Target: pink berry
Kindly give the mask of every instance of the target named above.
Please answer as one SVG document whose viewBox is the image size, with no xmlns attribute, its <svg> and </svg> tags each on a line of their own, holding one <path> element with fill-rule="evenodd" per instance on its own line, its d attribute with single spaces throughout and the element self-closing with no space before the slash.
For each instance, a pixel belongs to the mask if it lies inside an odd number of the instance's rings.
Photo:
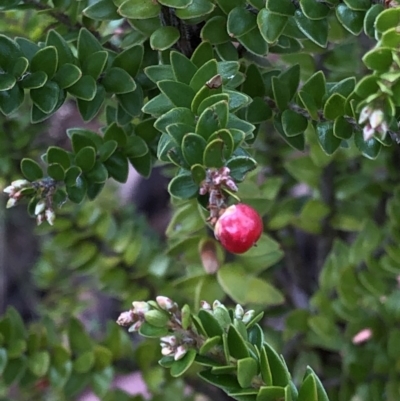
<svg viewBox="0 0 400 401">
<path fill-rule="evenodd" d="M 263 231 L 263 223 L 261 217 L 254 209 L 247 205 L 241 203 L 239 204 L 228 207 L 219 218 L 215 226 L 214 231 L 215 237 L 221 242 L 222 246 L 232 253 L 240 254 L 249 250 L 259 239 Z"/>
</svg>

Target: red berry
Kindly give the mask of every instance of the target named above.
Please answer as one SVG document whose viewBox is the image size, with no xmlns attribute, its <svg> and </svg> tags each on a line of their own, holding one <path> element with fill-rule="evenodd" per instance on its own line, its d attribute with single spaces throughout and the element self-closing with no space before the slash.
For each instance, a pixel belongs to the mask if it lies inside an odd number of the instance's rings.
<svg viewBox="0 0 400 401">
<path fill-rule="evenodd" d="M 228 251 L 239 254 L 243 253 L 250 249 L 259 239 L 263 231 L 263 224 L 260 215 L 251 207 L 245 204 L 237 204 L 227 208 L 219 218 L 215 226 L 214 231 L 215 236 Z"/>
</svg>

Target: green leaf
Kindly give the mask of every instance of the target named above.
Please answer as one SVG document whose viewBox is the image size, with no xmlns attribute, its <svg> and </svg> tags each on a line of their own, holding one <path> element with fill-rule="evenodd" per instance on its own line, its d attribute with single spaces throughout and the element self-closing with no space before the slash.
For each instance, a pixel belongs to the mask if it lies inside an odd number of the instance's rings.
<svg viewBox="0 0 400 401">
<path fill-rule="evenodd" d="M 183 137 L 182 146 L 182 152 L 185 159 L 189 166 L 192 166 L 196 164 L 202 164 L 203 160 L 203 154 L 206 147 L 206 143 L 205 139 L 201 136 L 193 133 L 189 133 Z"/>
<path fill-rule="evenodd" d="M 121 68 L 127 72 L 130 76 L 134 78 L 138 73 L 140 69 L 142 63 L 144 52 L 143 46 L 137 45 L 126 49 L 120 53 L 115 57 L 113 61 L 112 66 Z"/>
<path fill-rule="evenodd" d="M 246 156 L 237 156 L 227 161 L 226 165 L 230 170 L 230 174 L 233 179 L 238 182 L 243 181 L 247 173 L 255 169 L 257 165 L 256 161 L 250 157 Z"/>
<path fill-rule="evenodd" d="M 91 19 L 102 21 L 105 20 L 117 20 L 122 18 L 117 12 L 117 8 L 112 0 L 100 0 L 95 3 L 91 4 L 90 6 L 86 8 L 82 11 L 85 16 Z"/>
<path fill-rule="evenodd" d="M 352 138 L 351 137 L 353 133 L 353 126 L 343 117 L 338 117 L 335 121 L 334 123 L 333 130 L 334 135 L 339 138 L 347 140 L 347 139 Z"/>
<path fill-rule="evenodd" d="M 312 0 L 301 0 L 300 2 L 300 6 L 302 11 L 307 18 L 314 20 L 322 19 L 328 16 L 330 9 L 325 3 L 322 3 L 316 2 Z"/>
<path fill-rule="evenodd" d="M 43 377 L 47 372 L 49 368 L 50 364 L 50 356 L 48 352 L 46 351 L 39 351 L 30 356 L 29 357 L 27 365 L 28 369 L 36 376 L 39 377 Z"/>
<path fill-rule="evenodd" d="M 128 137 L 127 144 L 124 150 L 124 153 L 130 158 L 135 158 L 144 156 L 145 154 L 149 152 L 149 149 L 146 142 L 140 137 L 136 135 L 132 135 Z"/>
<path fill-rule="evenodd" d="M 82 72 L 76 65 L 67 63 L 61 66 L 57 72 L 53 79 L 59 86 L 60 88 L 64 89 L 69 87 L 76 83 L 82 76 Z"/>
<path fill-rule="evenodd" d="M 361 131 L 356 131 L 354 134 L 354 141 L 356 146 L 364 156 L 368 158 L 373 160 L 377 158 L 380 152 L 382 145 L 374 138 L 372 138 L 367 141 L 364 140 L 363 135 Z"/>
<path fill-rule="evenodd" d="M 205 168 L 201 165 L 200 164 L 196 164 L 191 166 L 191 171 L 192 177 L 194 181 L 197 185 L 200 185 L 206 178 L 206 172 Z"/>
<path fill-rule="evenodd" d="M 284 15 L 279 15 L 271 12 L 267 9 L 262 8 L 257 17 L 257 21 L 258 27 L 262 36 L 266 42 L 271 44 L 277 41 L 277 40 L 284 30 L 286 26 L 288 21 L 288 17 Z"/>
<path fill-rule="evenodd" d="M 154 82 L 154 83 L 158 83 L 159 81 L 166 80 L 174 80 L 174 73 L 170 65 L 152 65 L 145 68 L 144 71 L 148 78 Z M 173 51 L 172 54 L 174 53 Z"/>
<path fill-rule="evenodd" d="M 44 86 L 30 91 L 30 95 L 34 104 L 44 113 L 47 114 L 51 113 L 56 107 L 58 102 L 60 90 L 59 86 L 55 82 L 51 81 L 47 81 Z"/>
<path fill-rule="evenodd" d="M 168 190 L 171 196 L 182 199 L 188 199 L 193 197 L 197 194 L 199 189 L 197 184 L 193 180 L 191 174 L 184 172 L 174 177 L 170 182 L 168 186 Z"/>
<path fill-rule="evenodd" d="M 255 28 L 241 36 L 237 38 L 238 42 L 243 46 L 251 53 L 257 56 L 263 56 L 267 54 L 269 49 L 268 44 L 261 35 L 260 31 L 257 26 Z"/>
<path fill-rule="evenodd" d="M 7 91 L 0 91 L 0 111 L 6 116 L 12 113 L 18 109 L 22 104 L 24 100 L 24 93 L 23 89 L 18 86 L 20 85 L 15 85 L 13 88 Z"/>
<path fill-rule="evenodd" d="M 108 126 L 104 134 L 104 142 L 114 141 L 117 143 L 118 147 L 122 148 L 126 146 L 128 137 L 122 127 L 120 127 L 114 122 Z"/>
<path fill-rule="evenodd" d="M 19 45 L 14 41 L 8 37 L 4 35 L 0 35 L 0 65 L 4 70 L 8 72 L 12 70 L 12 67 L 15 59 L 21 56 Z"/>
<path fill-rule="evenodd" d="M 382 33 L 386 31 L 391 28 L 396 27 L 398 24 L 399 19 L 400 15 L 400 11 L 398 7 L 393 7 L 395 8 L 389 8 L 381 12 L 377 17 L 375 23 L 375 27 L 377 31 Z"/>
<path fill-rule="evenodd" d="M 188 351 L 182 359 L 173 362 L 170 372 L 172 377 L 178 377 L 184 374 L 190 367 L 193 363 L 195 359 L 196 355 L 196 351 L 192 349 L 189 349 Z"/>
<path fill-rule="evenodd" d="M 90 58 L 86 59 L 82 65 L 82 69 L 83 75 L 88 75 L 92 77 L 96 80 L 100 77 L 106 65 L 108 58 L 108 52 L 102 50 L 97 52 L 93 53 Z"/>
<path fill-rule="evenodd" d="M 345 29 L 354 35 L 359 35 L 363 28 L 363 24 L 364 20 L 365 12 L 361 11 L 356 11 L 351 9 L 344 4 L 339 4 L 336 8 L 336 15 L 338 19 Z"/>
<path fill-rule="evenodd" d="M 196 93 L 210 80 L 218 74 L 218 65 L 216 59 L 209 60 L 200 67 L 194 75 L 190 82 L 190 86 Z"/>
<path fill-rule="evenodd" d="M 390 68 L 393 62 L 392 49 L 383 47 L 379 47 L 373 49 L 369 51 L 363 56 L 362 60 L 367 67 L 367 68 L 381 72 L 389 71 Z"/>
<path fill-rule="evenodd" d="M 16 82 L 16 78 L 12 75 L 7 73 L 4 73 L 0 75 L 0 91 L 2 91 L 9 90 L 13 88 Z"/>
<path fill-rule="evenodd" d="M 78 108 L 80 113 L 82 117 L 85 122 L 92 120 L 96 116 L 100 109 L 104 101 L 105 97 L 105 90 L 103 86 L 97 84 L 97 86 L 94 98 L 90 102 L 83 99 L 77 99 Z"/>
<path fill-rule="evenodd" d="M 218 168 L 224 166 L 224 141 L 221 139 L 215 139 L 208 143 L 204 151 L 203 162 L 206 167 L 211 168 Z"/>
<path fill-rule="evenodd" d="M 171 51 L 170 58 L 172 69 L 173 76 L 169 77 L 164 78 L 166 79 L 174 79 L 179 82 L 185 83 L 186 84 L 190 84 L 190 82 L 197 70 L 197 68 L 194 63 L 181 53 L 175 51 Z M 162 80 L 162 78 L 158 80 Z"/>
<path fill-rule="evenodd" d="M 227 294 L 236 302 L 241 304 L 252 303 L 265 306 L 284 303 L 283 294 L 266 281 L 246 273 L 243 267 L 237 264 L 228 264 L 223 266 L 219 269 L 217 274 L 218 282 Z"/>
<path fill-rule="evenodd" d="M 225 101 L 220 101 L 209 107 L 205 109 L 198 119 L 196 127 L 196 133 L 202 136 L 207 140 L 214 132 L 226 127 L 228 122 L 228 114 L 229 116 L 228 103 Z"/>
<path fill-rule="evenodd" d="M 21 170 L 25 178 L 29 181 L 35 181 L 40 179 L 43 178 L 43 173 L 41 168 L 38 163 L 37 163 L 33 160 L 28 158 L 24 158 L 21 162 Z"/>
<path fill-rule="evenodd" d="M 213 3 L 208 0 L 197 0 L 192 2 L 189 6 L 185 8 L 177 9 L 175 13 L 178 18 L 183 20 L 187 19 L 191 19 L 195 18 L 202 17 L 210 13 L 214 10 L 215 6 Z"/>
<path fill-rule="evenodd" d="M 241 387 L 244 388 L 250 387 L 252 383 L 252 379 L 257 375 L 258 371 L 258 365 L 255 359 L 250 357 L 245 358 L 237 360 L 237 373 L 238 381 Z M 229 339 L 229 332 L 228 337 Z"/>
<path fill-rule="evenodd" d="M 146 19 L 158 16 L 161 11 L 161 5 L 157 3 L 151 1 L 133 0 L 128 0 L 123 2 L 120 6 L 118 10 L 119 14 L 124 17 L 134 19 Z"/>
<path fill-rule="evenodd" d="M 299 392 L 298 401 L 319 401 L 318 396 L 315 378 L 314 377 L 313 375 L 308 375 L 304 380 L 300 387 Z"/>
<path fill-rule="evenodd" d="M 196 67 L 199 68 L 201 67 L 215 57 L 214 56 L 213 48 L 210 43 L 206 42 L 202 42 L 196 49 L 193 54 L 191 58 L 191 60 Z"/>
<path fill-rule="evenodd" d="M 109 175 L 117 181 L 124 184 L 127 180 L 129 171 L 128 160 L 126 156 L 120 151 L 116 150 L 104 163 L 104 164 L 108 171 Z"/>
<path fill-rule="evenodd" d="M 13 76 L 19 79 L 25 74 L 28 68 L 29 64 L 29 62 L 27 58 L 23 57 L 19 57 L 15 62 L 11 72 Z"/>
<path fill-rule="evenodd" d="M 295 136 L 303 133 L 306 129 L 308 124 L 308 120 L 304 116 L 293 111 L 287 108 L 282 114 L 282 126 L 285 133 L 288 137 Z"/>
<path fill-rule="evenodd" d="M 333 122 L 322 122 L 317 124 L 316 130 L 321 147 L 324 152 L 329 155 L 333 154 L 341 144 L 341 139 L 334 136 L 333 131 Z"/>
<path fill-rule="evenodd" d="M 229 35 L 226 29 L 227 19 L 223 16 L 216 16 L 207 20 L 206 24 L 202 28 L 200 35 L 203 41 L 207 41 L 214 45 L 222 44 L 230 41 Z"/>
<path fill-rule="evenodd" d="M 87 146 L 95 148 L 95 149 L 103 143 L 101 137 L 94 132 L 88 130 L 82 129 L 68 129 L 67 134 L 71 139 L 73 150 L 76 154 L 83 148 Z"/>
<path fill-rule="evenodd" d="M 96 153 L 94 148 L 89 146 L 80 149 L 78 153 L 76 154 L 75 158 L 75 162 L 78 167 L 80 167 L 83 172 L 85 172 L 90 171 L 93 167 L 95 163 L 96 159 Z"/>
<path fill-rule="evenodd" d="M 57 163 L 52 163 L 54 164 L 49 164 L 47 168 L 47 175 L 57 181 L 63 181 L 65 177 L 65 173 L 64 169 L 61 165 Z"/>
<path fill-rule="evenodd" d="M 272 375 L 272 381 L 274 386 L 279 386 L 284 387 L 289 384 L 290 380 L 290 374 L 287 369 L 286 365 L 283 360 L 272 347 L 267 341 L 264 346 L 268 360 Z"/>
<path fill-rule="evenodd" d="M 249 350 L 248 350 L 244 339 L 234 325 L 230 325 L 228 330 L 227 337 L 227 342 L 229 350 L 229 354 L 233 357 L 237 359 L 248 358 L 249 356 Z"/>
<path fill-rule="evenodd" d="M 375 36 L 375 23 L 377 18 L 381 13 L 384 9 L 384 6 L 381 4 L 375 4 L 370 7 L 365 16 L 363 25 L 364 29 L 364 31 L 370 38 L 374 38 Z"/>
<path fill-rule="evenodd" d="M 3 373 L 7 365 L 8 360 L 7 351 L 5 348 L 0 348 L 0 375 L 3 375 Z"/>
<path fill-rule="evenodd" d="M 77 357 L 73 364 L 73 368 L 76 372 L 81 373 L 86 373 L 90 371 L 94 365 L 95 359 L 94 352 L 90 350 L 91 351 L 86 351 Z"/>
<path fill-rule="evenodd" d="M 319 46 L 324 48 L 327 46 L 328 36 L 328 23 L 327 19 L 312 20 L 306 17 L 301 10 L 296 10 L 295 15 L 295 21 L 298 27 L 303 34 L 313 42 Z"/>
<path fill-rule="evenodd" d="M 32 57 L 30 68 L 31 72 L 44 71 L 50 80 L 53 77 L 57 69 L 58 65 L 58 56 L 56 48 L 53 46 L 48 46 L 40 50 Z"/>
<path fill-rule="evenodd" d="M 232 37 L 238 37 L 243 35 L 250 31 L 256 27 L 256 15 L 250 11 L 243 7 L 236 7 L 230 11 L 228 16 L 226 28 L 229 36 Z"/>
<path fill-rule="evenodd" d="M 223 333 L 223 330 L 217 319 L 215 317 L 211 312 L 204 310 L 200 310 L 198 314 L 198 316 L 202 324 L 204 329 L 209 337 L 213 337 L 218 336 L 220 340 Z"/>
<path fill-rule="evenodd" d="M 74 57 L 72 52 L 68 44 L 65 40 L 57 31 L 53 30 L 49 30 L 46 40 L 46 46 L 53 46 L 57 49 L 58 63 L 59 67 L 67 63 L 74 64 Z"/>
<path fill-rule="evenodd" d="M 23 87 L 21 88 L 30 89 L 39 88 L 43 86 L 47 81 L 47 75 L 42 71 L 38 71 L 32 74 L 28 74 L 20 81 L 20 85 Z"/>
<path fill-rule="evenodd" d="M 140 115 L 143 104 L 143 91 L 140 85 L 137 85 L 135 91 L 123 94 L 117 94 L 116 96 L 121 106 L 127 113 L 133 117 Z"/>
<path fill-rule="evenodd" d="M 71 163 L 70 160 L 69 154 L 64 149 L 54 146 L 52 146 L 48 148 L 47 153 L 47 163 L 51 164 L 56 163 L 60 164 L 63 168 L 63 169 L 67 169 L 69 168 Z"/>
<path fill-rule="evenodd" d="M 305 146 L 305 142 L 304 135 L 299 135 L 293 136 L 291 137 L 286 135 L 285 131 L 284 131 L 281 119 L 281 114 L 277 114 L 274 116 L 273 123 L 276 130 L 287 143 L 294 148 L 298 150 L 303 151 Z"/>
<path fill-rule="evenodd" d="M 104 164 L 97 160 L 94 165 L 90 171 L 86 173 L 86 177 L 90 183 L 101 184 L 105 182 L 108 178 L 108 171 L 104 165 Z"/>
<path fill-rule="evenodd" d="M 112 67 L 106 72 L 101 82 L 104 87 L 106 91 L 110 93 L 123 94 L 134 91 L 136 88 L 136 84 L 132 77 L 124 70 L 118 67 Z"/>
<path fill-rule="evenodd" d="M 146 178 L 150 176 L 152 168 L 152 157 L 149 151 L 146 154 L 140 157 L 133 158 L 129 158 L 129 160 L 131 164 L 139 174 Z"/>
<path fill-rule="evenodd" d="M 78 53 L 78 57 L 82 66 L 85 62 L 85 61 L 91 57 L 93 53 L 104 50 L 102 46 L 94 36 L 94 35 L 84 28 L 82 28 L 79 32 L 77 47 Z"/>
<path fill-rule="evenodd" d="M 68 331 L 69 344 L 72 352 L 74 352 L 78 354 L 83 353 L 92 349 L 93 345 L 92 341 L 86 331 L 82 323 L 76 318 L 72 317 L 69 322 Z"/>
<path fill-rule="evenodd" d="M 159 81 L 158 85 L 160 89 L 171 101 L 176 107 L 183 107 L 190 108 L 192 102 L 195 95 L 194 91 L 189 85 L 182 83 L 174 81 Z"/>
<path fill-rule="evenodd" d="M 266 8 L 272 12 L 279 15 L 291 16 L 295 13 L 295 8 L 293 4 L 290 0 L 267 0 Z"/>
<path fill-rule="evenodd" d="M 171 110 L 162 116 L 158 118 L 154 124 L 154 127 L 161 132 L 165 132 L 168 126 L 174 124 L 178 122 L 186 125 L 187 126 L 194 127 L 195 116 L 189 109 L 185 108 L 176 108 Z M 187 133 L 192 132 L 193 128 L 191 130 L 186 132 Z"/>
<path fill-rule="evenodd" d="M 153 50 L 157 50 L 162 51 L 168 49 L 174 45 L 178 41 L 180 37 L 180 33 L 178 29 L 174 27 L 170 26 L 163 26 L 154 31 L 150 37 L 150 45 Z"/>
<path fill-rule="evenodd" d="M 86 101 L 90 101 L 94 99 L 96 95 L 96 81 L 92 76 L 88 75 L 83 75 L 77 82 L 68 88 L 68 92 L 79 99 L 85 100 Z"/>
<path fill-rule="evenodd" d="M 181 8 L 185 8 L 189 6 L 195 0 L 160 0 L 159 3 L 165 6 L 172 8 L 177 8 L 177 9 Z"/>
<path fill-rule="evenodd" d="M 345 114 L 344 109 L 346 98 L 340 94 L 338 93 L 333 93 L 326 101 L 324 107 L 323 113 L 325 117 L 326 118 L 332 120 L 336 119 L 336 118 Z"/>
</svg>

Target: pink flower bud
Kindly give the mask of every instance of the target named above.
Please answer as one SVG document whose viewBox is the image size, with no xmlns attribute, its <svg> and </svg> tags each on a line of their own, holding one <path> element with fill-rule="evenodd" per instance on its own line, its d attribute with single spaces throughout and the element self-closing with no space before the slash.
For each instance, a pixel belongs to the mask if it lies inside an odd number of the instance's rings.
<svg viewBox="0 0 400 401">
<path fill-rule="evenodd" d="M 39 214 L 38 214 L 36 218 L 36 222 L 39 227 L 45 220 L 45 214 L 43 213 Z"/>
<path fill-rule="evenodd" d="M 160 338 L 161 342 L 161 346 L 163 344 L 166 344 L 172 347 L 175 347 L 177 343 L 177 340 L 175 336 L 171 335 L 172 336 L 168 336 L 162 337 Z"/>
<path fill-rule="evenodd" d="M 371 329 L 369 328 L 365 328 L 356 334 L 352 339 L 353 344 L 359 344 L 367 341 L 371 338 L 373 334 Z"/>
<path fill-rule="evenodd" d="M 128 326 L 135 322 L 131 311 L 126 311 L 121 313 L 117 320 L 117 324 L 123 326 Z"/>
<path fill-rule="evenodd" d="M 200 305 L 201 309 L 205 310 L 209 310 L 211 311 L 212 309 L 210 304 L 206 301 L 202 300 L 200 303 Z"/>
<path fill-rule="evenodd" d="M 364 126 L 363 131 L 363 137 L 364 141 L 366 141 L 370 140 L 373 136 L 375 132 L 375 130 L 368 124 Z"/>
<path fill-rule="evenodd" d="M 143 321 L 136 321 L 133 325 L 129 327 L 128 331 L 131 332 L 137 332 L 140 328 L 143 323 Z"/>
<path fill-rule="evenodd" d="M 171 311 L 171 310 L 176 308 L 176 304 L 169 298 L 164 296 L 157 296 L 156 299 L 157 303 L 160 307 L 162 309 L 167 311 Z"/>
</svg>

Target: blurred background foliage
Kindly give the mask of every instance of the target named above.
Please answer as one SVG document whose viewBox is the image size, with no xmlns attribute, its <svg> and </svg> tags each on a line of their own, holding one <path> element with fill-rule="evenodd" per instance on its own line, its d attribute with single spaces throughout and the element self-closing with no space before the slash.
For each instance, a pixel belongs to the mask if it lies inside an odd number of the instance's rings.
<svg viewBox="0 0 400 401">
<path fill-rule="evenodd" d="M 161 294 L 197 309 L 200 300 L 239 303 L 266 313 L 261 323 L 266 338 L 286 359 L 296 384 L 300 384 L 308 364 L 319 375 L 332 401 L 395 401 L 400 399 L 400 288 L 399 217 L 400 198 L 399 175 L 400 152 L 397 143 L 377 137 L 364 141 L 358 117 L 366 99 L 374 101 L 377 79 L 386 72 L 383 58 L 365 64 L 364 54 L 375 47 L 374 18 L 388 6 L 386 2 L 359 0 L 316 2 L 330 10 L 325 25 L 310 27 L 306 21 L 326 21 L 321 15 L 305 21 L 290 8 L 294 5 L 308 16 L 315 1 L 282 1 L 274 12 L 275 2 L 255 1 L 199 1 L 199 11 L 191 9 L 189 25 L 202 30 L 192 44 L 178 43 L 182 53 L 210 40 L 218 61 L 240 61 L 235 89 L 253 99 L 269 97 L 262 119 L 247 104 L 236 116 L 256 126 L 241 145 L 258 164 L 239 185 L 238 197 L 261 212 L 266 230 L 257 247 L 240 256 L 226 255 L 205 223 L 206 211 L 192 195 L 170 198 L 166 188 L 178 170 L 169 163 L 156 161 L 158 136 L 144 138 L 152 173 L 132 163 L 146 181 L 131 168 L 126 184 L 107 181 L 104 188 L 94 201 L 75 204 L 69 201 L 58 210 L 55 225 L 36 227 L 22 205 L 5 212 L 5 195 L 0 200 L 0 400 L 78 400 L 92 390 L 101 400 L 177 400 L 228 399 L 226 395 L 196 378 L 197 366 L 182 379 L 173 379 L 157 362 L 160 357 L 159 345 L 153 340 L 130 336 L 113 321 L 134 300 L 147 300 Z M 82 28 L 89 30 L 105 48 L 114 51 L 144 44 L 145 54 L 141 70 L 133 82 L 144 90 L 143 102 L 159 96 L 158 75 L 152 80 L 141 71 L 146 66 L 170 63 L 170 47 L 176 44 L 176 32 L 155 31 L 162 28 L 150 9 L 149 16 L 133 0 L 126 2 L 124 20 L 112 14 L 123 1 L 21 1 L 7 0 L 0 13 L 0 32 L 11 38 L 19 37 L 44 44 L 49 31 L 54 28 L 72 47 L 74 57 L 80 56 L 75 43 Z M 32 102 L 28 95 L 16 111 L 0 117 L 0 189 L 21 176 L 20 161 L 27 157 L 39 162 L 50 146 L 58 146 L 74 153 L 65 131 L 73 126 L 96 131 L 116 121 L 130 133 L 147 117 L 151 124 L 171 106 L 168 102 L 149 110 L 145 115 L 117 106 L 116 96 L 107 98 L 95 119 L 87 118 L 71 92 L 65 102 L 32 125 Z M 300 65 L 294 91 L 321 70 L 325 80 L 311 86 L 311 93 L 326 83 L 326 93 L 317 108 L 318 117 L 298 132 L 290 127 L 305 123 L 291 116 L 284 125 L 282 101 L 271 77 L 281 77 L 275 82 L 279 89 L 288 84 L 282 71 L 292 71 Z M 284 26 L 279 33 L 264 32 L 260 41 L 263 25 L 247 14 L 248 10 L 262 10 L 279 16 Z M 396 135 L 399 112 L 396 87 L 379 87 L 391 111 L 385 111 L 390 130 Z M 146 385 L 148 391 L 138 395 L 129 394 L 138 381 L 125 390 L 118 388 L 118 380 L 135 371 Z M 344 116 L 354 119 L 335 133 L 319 128 Z M 365 76 L 374 76 L 372 85 L 354 87 Z M 331 90 L 339 82 L 350 84 L 350 91 Z M 327 99 L 337 92 L 339 102 L 327 107 Z M 106 15 L 97 14 L 96 4 L 108 6 Z M 230 13 L 237 6 L 247 5 L 246 12 Z M 292 104 L 296 112 L 302 103 L 297 96 Z M 187 20 L 184 7 L 177 16 Z M 205 57 L 211 53 L 203 46 Z"/>
</svg>

